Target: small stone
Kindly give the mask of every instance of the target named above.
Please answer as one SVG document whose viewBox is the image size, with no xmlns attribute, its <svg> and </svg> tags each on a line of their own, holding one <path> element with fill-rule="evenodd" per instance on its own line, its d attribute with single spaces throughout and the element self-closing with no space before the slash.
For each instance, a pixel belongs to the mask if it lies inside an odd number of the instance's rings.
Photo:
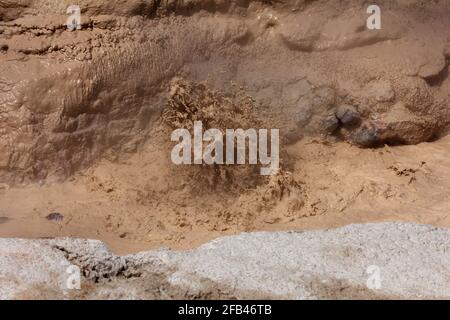
<svg viewBox="0 0 450 320">
<path fill-rule="evenodd" d="M 349 127 L 358 125 L 360 123 L 361 119 L 360 115 L 356 108 L 350 105 L 343 105 L 339 107 L 338 106 L 335 117 L 337 118 L 344 127 Z"/>
<path fill-rule="evenodd" d="M 53 213 L 52 213 L 46 216 L 46 219 L 50 221 L 61 221 L 65 218 L 64 217 L 62 214 L 55 212 Z"/>
<path fill-rule="evenodd" d="M 363 127 L 358 130 L 352 137 L 353 142 L 361 146 L 366 147 L 372 147 L 376 145 L 379 141 L 378 135 L 376 129 L 372 127 L 363 126 Z"/>
<path fill-rule="evenodd" d="M 323 125 L 326 131 L 330 133 L 332 133 L 338 129 L 340 125 L 339 119 L 337 118 L 335 114 L 330 114 L 332 115 L 328 115 L 323 121 Z"/>
</svg>

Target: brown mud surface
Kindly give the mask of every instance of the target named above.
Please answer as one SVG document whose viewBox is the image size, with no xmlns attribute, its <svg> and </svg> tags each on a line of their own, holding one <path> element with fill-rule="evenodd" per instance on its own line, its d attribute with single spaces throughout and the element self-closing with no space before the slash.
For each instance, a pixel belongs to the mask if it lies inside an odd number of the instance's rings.
<svg viewBox="0 0 450 320">
<path fill-rule="evenodd" d="M 268 231 L 328 228 L 354 223 L 381 221 L 408 221 L 450 227 L 450 138 L 447 134 L 450 120 L 448 71 L 450 55 L 450 4 L 446 1 L 379 1 L 382 11 L 382 30 L 366 30 L 366 1 L 288 1 L 284 2 L 226 1 L 81 1 L 83 29 L 70 32 L 65 27 L 67 1 L 0 1 L 0 237 L 22 237 L 35 238 L 64 236 L 101 239 L 117 252 L 125 253 L 164 246 L 185 249 L 194 247 L 216 237 L 248 231 Z M 190 129 L 194 120 L 202 120 L 208 128 L 280 128 L 281 173 L 270 177 L 260 176 L 258 166 L 175 166 L 170 159 L 172 130 L 181 127 Z"/>
</svg>

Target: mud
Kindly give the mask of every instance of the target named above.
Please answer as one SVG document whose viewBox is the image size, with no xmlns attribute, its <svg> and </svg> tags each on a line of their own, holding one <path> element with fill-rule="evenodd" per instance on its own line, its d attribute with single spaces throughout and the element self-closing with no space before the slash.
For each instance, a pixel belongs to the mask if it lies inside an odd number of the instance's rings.
<svg viewBox="0 0 450 320">
<path fill-rule="evenodd" d="M 381 1 L 383 28 L 377 31 L 366 29 L 366 2 L 357 0 L 342 2 L 328 0 L 275 2 L 243 1 L 78 1 L 82 11 L 82 29 L 70 32 L 65 28 L 67 1 L 0 1 L 0 215 L 0 236 L 41 237 L 70 236 L 101 239 L 121 253 L 162 246 L 190 248 L 218 236 L 256 230 L 283 230 L 337 226 L 355 222 L 402 220 L 450 227 L 448 215 L 450 182 L 445 178 L 450 169 L 448 143 L 450 81 L 448 77 L 450 39 L 449 4 L 445 1 Z M 256 166 L 205 166 L 177 167 L 170 162 L 170 131 L 177 127 L 188 127 L 197 118 L 215 128 L 279 128 L 281 136 L 281 173 L 269 178 L 261 177 Z M 47 220 L 47 216 L 56 212 L 65 219 Z"/>
</svg>

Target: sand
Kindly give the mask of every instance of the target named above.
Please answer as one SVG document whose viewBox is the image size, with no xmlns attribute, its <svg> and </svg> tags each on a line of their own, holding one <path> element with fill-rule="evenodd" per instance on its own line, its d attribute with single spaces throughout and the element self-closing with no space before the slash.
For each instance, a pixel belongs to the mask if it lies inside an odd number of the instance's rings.
<svg viewBox="0 0 450 320">
<path fill-rule="evenodd" d="M 150 147 L 121 164 L 104 161 L 64 182 L 6 189 L 1 190 L 1 216 L 9 219 L 0 225 L 0 236 L 5 237 L 22 237 L 31 238 L 64 236 L 101 239 L 117 253 L 127 253 L 164 246 L 181 249 L 190 249 L 219 236 L 235 234 L 245 231 L 271 231 L 331 228 L 353 223 L 388 221 L 408 221 L 450 228 L 450 219 L 448 215 L 450 183 L 446 177 L 450 169 L 449 139 L 445 138 L 438 142 L 424 143 L 417 146 L 387 147 L 374 150 L 359 149 L 344 143 L 328 145 L 316 140 L 305 140 L 289 147 L 289 152 L 293 158 L 301 160 L 295 167 L 293 178 L 301 183 L 301 196 L 303 204 L 298 212 L 287 214 L 285 199 L 278 201 L 269 209 L 258 210 L 255 206 L 261 202 L 258 192 L 252 191 L 239 195 L 218 194 L 212 190 L 207 193 L 192 194 L 174 181 L 167 153 L 155 154 L 155 150 Z M 65 218 L 61 221 L 48 221 L 45 216 L 53 212 L 60 212 Z M 240 206 L 234 204 L 242 198 Z"/>
</svg>

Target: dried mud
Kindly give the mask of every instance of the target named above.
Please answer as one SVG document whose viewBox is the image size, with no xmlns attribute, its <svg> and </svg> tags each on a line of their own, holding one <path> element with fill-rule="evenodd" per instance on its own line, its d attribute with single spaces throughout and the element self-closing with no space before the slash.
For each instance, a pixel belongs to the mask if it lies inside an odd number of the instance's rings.
<svg viewBox="0 0 450 320">
<path fill-rule="evenodd" d="M 449 208 L 450 139 L 447 135 L 450 120 L 448 66 L 450 55 L 450 7 L 446 1 L 379 1 L 383 11 L 383 29 L 375 31 L 366 29 L 366 2 L 357 0 L 341 2 L 326 0 L 271 3 L 254 1 L 78 1 L 82 11 L 82 29 L 70 32 L 65 27 L 67 2 L 63 1 L 0 1 L 0 237 L 44 237 L 71 236 L 101 239 L 118 252 L 123 253 L 163 246 L 190 248 L 222 235 L 259 230 L 284 230 L 333 227 L 355 222 L 401 220 L 450 227 Z M 261 177 L 258 166 L 176 166 L 170 162 L 170 130 L 181 127 L 190 129 L 194 120 L 201 120 L 210 128 L 280 128 L 281 172 L 273 177 Z M 59 213 L 64 219 L 46 219 L 52 213 Z"/>
</svg>

